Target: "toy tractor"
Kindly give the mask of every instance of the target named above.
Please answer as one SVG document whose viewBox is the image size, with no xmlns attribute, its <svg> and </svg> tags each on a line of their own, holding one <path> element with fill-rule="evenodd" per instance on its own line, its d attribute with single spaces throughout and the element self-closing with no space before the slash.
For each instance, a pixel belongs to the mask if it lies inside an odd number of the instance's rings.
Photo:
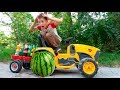
<svg viewBox="0 0 120 90">
<path fill-rule="evenodd" d="M 96 75 L 98 70 L 98 60 L 100 52 L 100 49 L 97 48 L 92 46 L 81 44 L 70 44 L 70 43 L 72 39 L 73 38 L 69 38 L 65 40 L 67 50 L 66 53 L 59 52 L 56 54 L 54 50 L 50 47 L 46 45 L 44 40 L 40 35 L 39 40 L 39 41 L 42 47 L 38 47 L 32 50 L 31 57 L 37 52 L 42 51 L 46 51 L 50 52 L 54 55 L 55 65 L 56 68 L 69 69 L 75 67 L 77 67 L 79 72 L 84 76 L 87 78 L 91 78 L 95 76 L 93 75 Z M 28 61 L 27 63 L 29 62 L 30 64 L 30 60 L 28 57 L 28 60 L 26 59 L 22 61 Z M 18 67 L 19 68 L 20 65 L 17 65 Z M 17 70 L 17 68 L 15 72 L 14 70 L 15 73 Z M 13 65 L 9 66 L 12 67 L 12 66 Z M 19 71 L 21 70 L 18 70 L 18 72 Z M 14 63 L 13 61 L 12 63 Z M 23 66 L 20 67 L 21 68 Z M 17 62 L 18 64 L 18 61 Z"/>
</svg>

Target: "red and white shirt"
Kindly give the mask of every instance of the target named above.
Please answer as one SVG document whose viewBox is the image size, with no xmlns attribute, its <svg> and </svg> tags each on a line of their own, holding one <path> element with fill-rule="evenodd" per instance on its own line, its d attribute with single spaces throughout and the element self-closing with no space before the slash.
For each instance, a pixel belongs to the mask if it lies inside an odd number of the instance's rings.
<svg viewBox="0 0 120 90">
<path fill-rule="evenodd" d="M 61 42 L 62 40 L 62 39 L 58 34 L 56 28 L 57 26 L 53 23 L 55 22 L 51 22 L 49 23 L 47 28 L 43 30 L 42 29 L 40 25 L 37 26 L 37 29 L 41 31 L 47 31 L 52 33 L 56 35 Z"/>
</svg>

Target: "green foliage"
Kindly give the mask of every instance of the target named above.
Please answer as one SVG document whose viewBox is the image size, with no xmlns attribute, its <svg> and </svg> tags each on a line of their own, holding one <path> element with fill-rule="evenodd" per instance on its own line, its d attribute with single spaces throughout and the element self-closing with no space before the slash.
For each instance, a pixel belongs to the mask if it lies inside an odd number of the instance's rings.
<svg viewBox="0 0 120 90">
<path fill-rule="evenodd" d="M 62 13 L 53 12 L 54 16 L 58 17 L 59 16 L 63 17 L 63 23 L 58 27 L 58 31 L 60 35 L 63 39 L 63 40 L 67 38 L 68 37 L 74 37 L 73 43 L 79 43 L 91 45 L 99 48 L 103 51 L 112 52 L 119 52 L 120 48 L 120 23 L 119 25 L 120 19 L 120 13 L 114 12 L 115 13 L 97 12 L 74 12 L 77 13 L 77 19 L 75 16 L 71 15 L 70 16 L 70 12 L 60 12 Z M 93 16 L 96 17 L 96 18 L 93 18 Z M 99 19 L 96 19 L 97 17 Z M 71 20 L 72 18 L 72 22 Z M 73 21 L 74 19 L 74 23 Z"/>
<path fill-rule="evenodd" d="M 7 47 L 0 45 L 0 61 L 4 61 L 2 62 L 9 61 L 11 59 L 11 55 L 15 53 L 16 46 L 12 45 L 14 46 L 8 47 L 10 46 Z"/>
<path fill-rule="evenodd" d="M 12 42 L 14 41 L 10 39 L 12 38 L 10 38 L 6 36 L 5 36 L 4 32 L 1 31 L 0 34 L 0 45 L 5 46 L 7 46 Z"/>
<path fill-rule="evenodd" d="M 69 37 L 73 37 L 74 38 L 73 43 L 79 43 L 91 45 L 99 48 L 103 51 L 112 52 L 120 52 L 120 23 L 119 25 L 120 19 L 120 13 L 118 12 L 73 12 L 75 13 L 67 12 L 48 12 L 50 13 L 55 17 L 59 18 L 63 18 L 63 20 L 62 24 L 57 27 L 57 30 L 59 34 L 62 38 L 63 40 L 61 44 L 62 46 L 60 47 L 65 47 L 64 42 L 65 39 Z M 13 31 L 11 35 L 12 40 L 16 41 L 15 43 L 23 42 L 24 43 L 37 43 L 37 34 L 39 33 L 38 31 L 34 32 L 29 32 L 29 28 L 31 24 L 34 20 L 32 16 L 29 12 L 5 12 L 3 13 L 10 17 L 12 21 L 10 25 Z M 97 18 L 99 19 L 96 19 Z"/>
<path fill-rule="evenodd" d="M 110 53 L 102 52 L 99 59 L 98 59 L 100 67 L 101 65 L 104 66 L 110 66 L 108 67 L 119 66 L 120 64 L 120 53 Z"/>
<path fill-rule="evenodd" d="M 17 42 L 15 43 L 21 43 L 19 42 L 26 43 L 37 43 L 36 36 L 37 38 L 37 33 L 35 32 L 31 32 L 30 33 L 29 28 L 31 24 L 34 20 L 32 16 L 29 12 L 10 12 L 12 13 L 5 12 L 7 13 L 3 13 L 5 14 L 11 18 L 12 22 L 10 25 L 10 26 L 12 29 L 13 30 L 12 35 L 13 38 L 11 38 Z"/>
</svg>

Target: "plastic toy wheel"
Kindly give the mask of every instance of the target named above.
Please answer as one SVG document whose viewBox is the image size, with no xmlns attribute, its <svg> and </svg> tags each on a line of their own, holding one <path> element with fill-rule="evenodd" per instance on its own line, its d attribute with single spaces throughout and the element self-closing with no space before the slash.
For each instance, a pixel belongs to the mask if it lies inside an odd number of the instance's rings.
<svg viewBox="0 0 120 90">
<path fill-rule="evenodd" d="M 15 73 L 19 73 L 22 68 L 22 63 L 19 61 L 12 61 L 10 64 L 10 68 L 11 72 Z"/>
<path fill-rule="evenodd" d="M 23 63 L 23 68 L 26 69 L 30 69 L 30 63 Z"/>
<path fill-rule="evenodd" d="M 82 59 L 78 66 L 79 71 L 80 69 L 81 74 L 85 76 L 87 78 L 91 78 L 95 76 L 93 75 L 97 74 L 98 68 L 98 67 L 97 63 L 93 60 L 91 59 L 93 58 L 86 58 Z"/>
</svg>

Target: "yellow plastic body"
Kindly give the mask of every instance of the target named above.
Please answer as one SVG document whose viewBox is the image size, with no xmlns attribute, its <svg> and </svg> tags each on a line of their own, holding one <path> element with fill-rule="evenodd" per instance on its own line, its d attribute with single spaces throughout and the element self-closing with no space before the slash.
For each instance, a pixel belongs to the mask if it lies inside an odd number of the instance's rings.
<svg viewBox="0 0 120 90">
<path fill-rule="evenodd" d="M 101 50 L 97 48 L 92 46 L 81 44 L 70 44 L 75 46 L 75 49 L 76 53 L 81 52 L 79 53 L 84 53 L 92 57 L 92 59 L 96 59 L 94 57 L 97 51 L 99 51 Z M 70 46 L 68 46 L 67 49 L 67 53 L 70 53 Z"/>
<path fill-rule="evenodd" d="M 77 61 L 78 59 L 79 63 L 81 59 L 80 58 L 78 54 L 79 53 L 84 53 L 90 56 L 92 56 L 90 57 L 94 60 L 96 59 L 94 57 L 97 51 L 99 51 L 101 50 L 97 48 L 92 46 L 81 44 L 72 44 L 68 46 L 67 49 L 67 53 L 60 53 L 55 57 L 56 67 L 58 68 L 62 68 L 67 69 L 71 68 L 75 66 L 75 63 L 69 66 L 64 66 L 58 63 L 58 60 L 62 58 L 66 59 L 69 58 L 76 58 Z M 70 46 L 73 45 L 75 46 L 75 53 L 73 54 L 70 53 Z M 98 63 L 97 61 L 96 63 Z"/>
<path fill-rule="evenodd" d="M 34 52 L 40 50 L 46 50 L 52 53 L 54 56 L 56 67 L 57 68 L 69 69 L 75 66 L 75 63 L 73 63 L 73 64 L 69 66 L 65 66 L 59 63 L 59 59 L 63 59 L 62 58 L 66 60 L 68 59 L 66 58 L 75 58 L 79 63 L 81 59 L 80 58 L 78 54 L 79 53 L 84 53 L 88 55 L 94 60 L 96 59 L 94 57 L 97 51 L 99 51 L 101 50 L 97 48 L 92 46 L 81 44 L 72 44 L 67 47 L 67 52 L 65 53 L 60 53 L 57 55 L 55 55 L 54 50 L 52 48 L 48 47 L 40 47 L 36 49 L 34 49 L 32 55 L 34 55 Z M 75 53 L 70 53 L 70 46 L 73 45 L 75 46 Z M 98 63 L 97 61 L 96 63 Z"/>
<path fill-rule="evenodd" d="M 32 57 L 36 51 L 40 51 L 45 50 L 50 52 L 55 56 L 54 50 L 52 48 L 48 47 L 37 47 L 39 48 L 34 49 L 36 48 L 32 49 L 33 54 L 32 52 L 31 55 Z"/>
</svg>

